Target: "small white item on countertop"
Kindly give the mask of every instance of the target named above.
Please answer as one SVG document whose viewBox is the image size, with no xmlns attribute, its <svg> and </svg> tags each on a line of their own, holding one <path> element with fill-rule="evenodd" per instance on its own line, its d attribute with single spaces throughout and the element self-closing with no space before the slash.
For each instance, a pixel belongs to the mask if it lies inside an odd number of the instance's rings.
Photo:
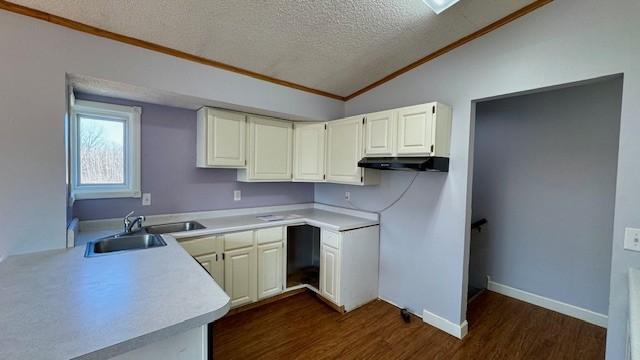
<svg viewBox="0 0 640 360">
<path fill-rule="evenodd" d="M 285 217 L 280 215 L 260 215 L 262 216 L 257 216 L 257 218 L 263 221 L 268 222 L 284 220 Z"/>
</svg>

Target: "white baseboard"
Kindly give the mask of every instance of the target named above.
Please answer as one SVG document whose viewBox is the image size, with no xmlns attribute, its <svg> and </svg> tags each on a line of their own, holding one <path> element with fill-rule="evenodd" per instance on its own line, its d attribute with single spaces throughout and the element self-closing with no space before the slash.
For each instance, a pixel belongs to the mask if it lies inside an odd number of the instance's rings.
<svg viewBox="0 0 640 360">
<path fill-rule="evenodd" d="M 468 331 L 468 324 L 466 320 L 461 324 L 457 324 L 439 316 L 429 312 L 427 310 L 423 310 L 423 314 L 422 318 L 424 322 L 441 330 L 459 339 L 463 339 L 467 335 Z"/>
<path fill-rule="evenodd" d="M 468 332 L 468 324 L 466 320 L 460 325 L 453 323 L 439 316 L 424 310 L 421 315 L 413 311 L 409 310 L 409 312 L 417 317 L 422 318 L 423 322 L 424 322 L 445 332 L 451 335 L 460 339 L 464 338 Z M 395 303 L 389 300 L 379 297 L 379 299 L 388 303 L 400 309 L 403 308 Z"/>
<path fill-rule="evenodd" d="M 378 298 L 378 299 L 388 303 L 399 309 L 400 309 L 404 308 L 402 307 L 390 300 L 379 297 Z M 422 318 L 422 315 L 415 312 L 409 309 L 407 309 L 409 312 L 419 318 Z"/>
<path fill-rule="evenodd" d="M 498 283 L 488 279 L 488 284 L 487 289 L 494 292 L 548 309 L 605 328 L 607 327 L 608 320 L 608 316 L 603 314 L 598 313 L 566 303 L 555 300 L 538 295 Z"/>
</svg>

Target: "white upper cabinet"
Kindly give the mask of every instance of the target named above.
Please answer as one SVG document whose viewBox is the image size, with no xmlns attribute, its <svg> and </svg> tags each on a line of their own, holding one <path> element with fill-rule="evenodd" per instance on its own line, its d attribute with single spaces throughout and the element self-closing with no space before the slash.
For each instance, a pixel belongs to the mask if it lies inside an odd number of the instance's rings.
<svg viewBox="0 0 640 360">
<path fill-rule="evenodd" d="M 208 108 L 204 107 L 197 111 L 197 167 L 219 167 L 236 168 L 245 166 L 245 155 L 246 117 L 244 114 Z"/>
<path fill-rule="evenodd" d="M 358 167 L 357 163 L 362 157 L 362 152 L 363 148 L 362 144 L 363 116 L 355 116 L 344 119 L 327 122 L 327 172 L 326 177 L 328 181 L 333 182 L 353 184 L 361 184 L 363 175 L 362 168 Z"/>
<path fill-rule="evenodd" d="M 208 108 L 198 110 L 197 167 L 215 167 L 238 168 L 237 180 L 247 182 L 267 182 L 290 181 L 325 182 L 358 185 L 374 185 L 379 183 L 379 171 L 357 167 L 362 157 L 383 157 L 426 156 L 449 157 L 452 113 L 450 107 L 441 103 L 434 102 L 424 104 L 360 115 L 322 123 L 294 123 L 289 121 Z"/>
<path fill-rule="evenodd" d="M 324 180 L 325 176 L 325 159 L 326 123 L 296 123 L 294 126 L 293 177 L 293 181 L 307 181 L 320 182 Z"/>
<path fill-rule="evenodd" d="M 383 111 L 366 115 L 365 124 L 365 156 L 392 156 L 394 152 L 396 113 L 395 111 Z"/>
<path fill-rule="evenodd" d="M 365 156 L 372 157 L 405 156 L 433 156 L 448 157 L 449 153 L 451 129 L 451 109 L 446 105 L 436 102 L 412 106 L 369 114 L 366 115 L 365 132 Z"/>
<path fill-rule="evenodd" d="M 398 110 L 398 139 L 397 154 L 402 155 L 426 155 L 430 153 L 433 142 L 433 121 L 432 106 L 426 105 L 415 106 L 404 108 Z"/>
<path fill-rule="evenodd" d="M 292 122 L 254 116 L 248 116 L 247 123 L 248 128 L 247 135 L 248 142 L 247 161 L 247 165 L 246 169 L 238 170 L 238 181 L 291 181 L 292 177 L 292 159 L 293 137 L 293 127 Z"/>
<path fill-rule="evenodd" d="M 397 109 L 397 156 L 438 156 L 449 157 L 449 150 L 451 127 L 451 111 L 449 107 L 443 104 L 437 103 L 430 103 L 426 104 L 413 106 Z"/>
</svg>

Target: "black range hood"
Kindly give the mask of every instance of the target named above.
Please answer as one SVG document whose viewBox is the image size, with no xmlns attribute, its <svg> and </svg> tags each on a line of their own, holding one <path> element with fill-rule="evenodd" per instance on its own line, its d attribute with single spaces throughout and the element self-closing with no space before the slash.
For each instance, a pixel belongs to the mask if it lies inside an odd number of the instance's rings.
<svg viewBox="0 0 640 360">
<path fill-rule="evenodd" d="M 358 163 L 358 167 L 383 170 L 423 171 L 448 172 L 449 168 L 449 158 L 445 157 L 364 157 Z"/>
</svg>

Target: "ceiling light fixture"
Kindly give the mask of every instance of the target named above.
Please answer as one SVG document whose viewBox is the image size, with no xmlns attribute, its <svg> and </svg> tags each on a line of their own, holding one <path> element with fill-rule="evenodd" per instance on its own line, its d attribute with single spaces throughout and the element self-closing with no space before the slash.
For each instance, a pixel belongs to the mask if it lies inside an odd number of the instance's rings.
<svg viewBox="0 0 640 360">
<path fill-rule="evenodd" d="M 428 6 L 437 14 L 439 14 L 453 5 L 459 1 L 460 0 L 423 0 L 424 3 Z"/>
</svg>

